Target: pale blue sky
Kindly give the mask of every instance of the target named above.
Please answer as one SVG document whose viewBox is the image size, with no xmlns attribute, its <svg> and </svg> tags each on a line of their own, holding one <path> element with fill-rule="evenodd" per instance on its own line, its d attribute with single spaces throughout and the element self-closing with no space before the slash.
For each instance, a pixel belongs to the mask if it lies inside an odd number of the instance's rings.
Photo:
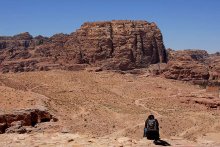
<svg viewBox="0 0 220 147">
<path fill-rule="evenodd" d="M 0 36 L 5 35 L 14 35 L 23 32 L 29 32 L 34 36 L 39 35 L 50 36 L 56 33 L 70 33 L 76 30 L 83 22 L 90 21 L 95 21 L 119 19 L 140 20 L 146 20 L 150 22 L 156 22 L 163 34 L 165 44 L 166 48 L 181 49 L 203 49 L 207 50 L 211 53 L 220 51 L 220 0 L 0 0 Z"/>
</svg>

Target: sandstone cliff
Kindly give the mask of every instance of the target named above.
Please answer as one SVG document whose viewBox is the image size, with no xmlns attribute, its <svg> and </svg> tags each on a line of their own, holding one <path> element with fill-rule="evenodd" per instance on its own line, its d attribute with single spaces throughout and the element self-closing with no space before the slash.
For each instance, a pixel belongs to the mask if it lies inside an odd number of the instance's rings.
<svg viewBox="0 0 220 147">
<path fill-rule="evenodd" d="M 210 84 L 219 85 L 220 81 L 219 74 L 220 76 L 220 58 L 217 54 L 211 55 L 209 55 L 206 51 L 202 50 L 188 50 L 176 51 L 169 49 L 168 52 L 168 63 L 163 73 L 166 78 L 174 79 L 178 80 L 187 81 L 191 81 L 196 84 L 205 85 Z"/>
<path fill-rule="evenodd" d="M 57 34 L 49 38 L 41 36 L 33 37 L 28 32 L 10 37 L 0 37 L 0 61 L 1 65 L 0 70 L 2 72 L 18 72 L 39 70 L 60 69 L 77 70 L 77 68 L 84 67 L 88 65 L 102 67 L 103 69 L 126 70 L 137 68 L 146 67 L 153 63 L 166 62 L 166 53 L 161 32 L 158 28 L 155 23 L 151 23 L 144 21 L 108 21 L 106 22 L 99 22 L 85 23 L 75 32 L 68 35 L 66 34 Z"/>
<path fill-rule="evenodd" d="M 220 58 L 219 54 L 209 55 L 205 50 L 190 50 L 176 51 L 169 49 L 166 52 L 163 42 L 163 38 L 161 32 L 155 23 L 151 23 L 144 21 L 114 20 L 116 21 L 92 22 L 84 23 L 77 31 L 70 34 L 56 34 L 51 37 L 38 36 L 34 37 L 26 32 L 10 37 L 0 37 L 0 72 L 23 72 L 45 70 L 55 69 L 76 70 L 80 70 L 90 66 L 106 70 L 128 70 L 147 67 L 155 73 L 160 74 L 162 73 L 167 78 L 185 81 L 191 81 L 197 84 L 202 84 L 215 83 L 219 84 L 220 74 Z M 161 64 L 159 71 L 157 65 L 151 65 L 157 63 L 168 63 L 166 64 Z"/>
</svg>

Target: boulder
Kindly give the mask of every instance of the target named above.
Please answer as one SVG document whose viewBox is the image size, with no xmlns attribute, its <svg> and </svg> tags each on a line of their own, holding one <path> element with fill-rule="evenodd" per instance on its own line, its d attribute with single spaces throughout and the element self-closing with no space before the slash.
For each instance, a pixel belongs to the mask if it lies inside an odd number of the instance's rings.
<svg viewBox="0 0 220 147">
<path fill-rule="evenodd" d="M 16 121 L 12 123 L 11 122 L 11 127 L 10 127 L 5 130 L 5 133 L 16 133 L 21 134 L 26 133 L 26 130 L 24 126 L 23 128 L 23 122 L 21 121 Z"/>
<path fill-rule="evenodd" d="M 26 110 L 22 110 L 18 111 L 8 114 L 1 114 L 0 117 L 0 133 L 25 133 L 26 131 L 25 126 L 33 127 L 37 124 L 39 123 L 53 121 L 57 121 L 57 119 L 53 117 L 50 113 L 44 110 L 34 109 L 30 109 Z"/>
</svg>

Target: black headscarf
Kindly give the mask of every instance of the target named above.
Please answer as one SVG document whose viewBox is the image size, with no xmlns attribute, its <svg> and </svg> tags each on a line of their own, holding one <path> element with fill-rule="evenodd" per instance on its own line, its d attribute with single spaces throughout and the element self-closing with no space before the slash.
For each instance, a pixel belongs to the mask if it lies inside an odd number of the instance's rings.
<svg viewBox="0 0 220 147">
<path fill-rule="evenodd" d="M 149 114 L 148 119 L 154 119 L 154 115 L 150 115 Z"/>
</svg>

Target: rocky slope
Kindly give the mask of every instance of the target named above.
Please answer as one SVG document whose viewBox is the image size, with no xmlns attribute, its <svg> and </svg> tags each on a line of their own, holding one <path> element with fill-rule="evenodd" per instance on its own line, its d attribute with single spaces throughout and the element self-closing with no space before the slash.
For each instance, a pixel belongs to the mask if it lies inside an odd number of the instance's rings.
<svg viewBox="0 0 220 147">
<path fill-rule="evenodd" d="M 215 97 L 213 94 L 198 86 L 175 80 L 136 74 L 122 74 L 110 71 L 92 72 L 84 70 L 80 71 L 75 71 L 54 70 L 50 71 L 45 71 L 13 73 L 0 74 L 0 125 L 3 131 L 0 137 L 1 141 L 0 146 L 78 146 L 154 146 L 153 141 L 143 138 L 143 133 L 144 123 L 149 114 L 154 114 L 160 124 L 160 135 L 162 140 L 166 141 L 173 146 L 219 146 L 220 128 L 220 99 Z M 54 117 L 59 121 L 52 121 Z M 26 128 L 26 134 L 16 134 L 19 133 L 24 133 Z M 7 117 L 6 121 L 2 118 Z"/>
<path fill-rule="evenodd" d="M 168 51 L 168 55 L 169 61 L 164 70 L 163 73 L 165 76 L 167 78 L 185 81 L 191 81 L 196 84 L 205 85 L 215 85 L 219 86 L 220 80 L 220 55 L 216 54 L 209 55 L 206 51 L 202 50 L 188 50 L 176 51 L 169 49 Z"/>
<path fill-rule="evenodd" d="M 125 70 L 142 67 L 146 67 L 150 64 L 162 62 L 166 62 L 166 54 L 161 33 L 155 23 L 151 23 L 144 21 L 111 21 L 107 22 L 103 22 L 85 23 L 75 32 L 69 35 L 63 34 L 57 34 L 49 38 L 43 37 L 41 36 L 33 37 L 28 33 L 24 33 L 10 37 L 0 37 L 0 61 L 1 65 L 0 72 L 18 72 L 39 70 L 58 69 L 78 70 L 78 68 L 82 68 L 88 65 L 98 66 L 107 69 L 114 69 Z"/>
</svg>

